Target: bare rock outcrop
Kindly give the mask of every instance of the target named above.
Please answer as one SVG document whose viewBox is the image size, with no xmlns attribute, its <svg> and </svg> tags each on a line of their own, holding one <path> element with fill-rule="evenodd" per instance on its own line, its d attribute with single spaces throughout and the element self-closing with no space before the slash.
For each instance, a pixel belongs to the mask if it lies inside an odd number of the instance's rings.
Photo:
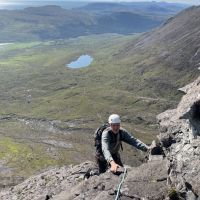
<svg viewBox="0 0 200 200">
<path fill-rule="evenodd" d="M 108 171 L 100 176 L 91 173 L 95 170 L 95 164 L 89 161 L 79 165 L 67 167 L 55 168 L 53 169 L 33 177 L 31 177 L 24 182 L 0 193 L 0 199 L 4 200 L 46 200 L 50 199 L 55 200 L 70 200 L 74 199 L 97 200 L 103 200 L 101 199 L 112 200 L 115 198 L 117 187 L 119 184 L 123 173 L 120 175 L 115 175 Z M 163 199 L 168 191 L 167 180 L 167 161 L 159 160 L 154 160 L 149 163 L 145 163 L 139 167 L 133 168 L 128 168 L 127 175 L 122 187 L 120 196 L 122 200 L 129 199 L 135 199 L 139 200 L 141 199 L 156 200 Z"/>
<path fill-rule="evenodd" d="M 177 191 L 179 191 L 184 199 L 193 200 L 200 198 L 200 133 L 200 77 L 192 83 L 184 87 L 179 89 L 181 91 L 185 94 L 182 98 L 176 109 L 166 111 L 157 116 L 158 121 L 160 126 L 160 133 L 159 138 L 164 148 L 167 159 L 169 163 L 169 184 L 173 187 L 175 187 Z"/>
</svg>

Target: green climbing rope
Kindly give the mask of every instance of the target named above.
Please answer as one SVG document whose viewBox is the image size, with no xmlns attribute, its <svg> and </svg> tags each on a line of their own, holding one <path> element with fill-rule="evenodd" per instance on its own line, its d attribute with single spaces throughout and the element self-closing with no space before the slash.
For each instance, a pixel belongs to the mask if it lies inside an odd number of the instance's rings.
<svg viewBox="0 0 200 200">
<path fill-rule="evenodd" d="M 119 184 L 117 189 L 117 193 L 115 199 L 116 200 L 120 200 L 120 196 L 121 192 L 120 193 L 121 187 L 125 179 L 127 173 L 127 169 L 128 168 L 124 167 L 124 173 Z"/>
</svg>

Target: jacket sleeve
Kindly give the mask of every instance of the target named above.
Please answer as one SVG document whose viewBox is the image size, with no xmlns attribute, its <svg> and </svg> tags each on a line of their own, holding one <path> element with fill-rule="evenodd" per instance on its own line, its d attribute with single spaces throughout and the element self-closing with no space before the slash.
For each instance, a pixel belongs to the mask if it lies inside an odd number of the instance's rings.
<svg viewBox="0 0 200 200">
<path fill-rule="evenodd" d="M 133 136 L 125 130 L 123 130 L 122 133 L 122 141 L 124 141 L 124 142 L 129 144 L 137 148 L 138 149 L 146 152 L 148 150 L 148 146 L 144 143 L 138 139 Z"/>
<path fill-rule="evenodd" d="M 108 131 L 105 130 L 104 132 L 103 130 L 101 142 L 102 147 L 102 151 L 107 162 L 111 162 L 113 160 L 112 156 L 110 152 L 110 146 L 109 148 L 110 140 Z"/>
</svg>

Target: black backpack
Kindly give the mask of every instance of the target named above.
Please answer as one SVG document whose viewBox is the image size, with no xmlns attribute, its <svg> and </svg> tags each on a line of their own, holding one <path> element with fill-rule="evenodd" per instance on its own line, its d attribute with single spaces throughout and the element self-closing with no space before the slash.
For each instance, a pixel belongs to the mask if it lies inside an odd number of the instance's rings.
<svg viewBox="0 0 200 200">
<path fill-rule="evenodd" d="M 103 155 L 101 144 L 101 139 L 103 131 L 107 128 L 110 127 L 109 123 L 106 123 L 104 124 L 97 129 L 94 134 L 95 145 L 96 149 L 96 154 Z M 122 151 L 123 150 L 122 143 L 120 143 L 121 147 Z M 120 134 L 120 141 L 121 139 L 121 131 L 119 132 Z"/>
</svg>

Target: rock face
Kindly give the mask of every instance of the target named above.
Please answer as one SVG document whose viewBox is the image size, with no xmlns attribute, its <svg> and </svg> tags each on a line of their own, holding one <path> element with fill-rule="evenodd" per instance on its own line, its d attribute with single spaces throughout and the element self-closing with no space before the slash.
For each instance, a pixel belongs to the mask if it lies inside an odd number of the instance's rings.
<svg viewBox="0 0 200 200">
<path fill-rule="evenodd" d="M 176 109 L 165 111 L 157 116 L 160 129 L 159 140 L 159 144 L 152 149 L 147 163 L 135 168 L 129 167 L 124 181 L 121 188 L 120 199 L 123 200 L 127 199 L 144 200 L 177 200 L 181 199 L 190 200 L 199 200 L 200 198 L 200 120 L 200 77 L 192 83 L 179 90 L 185 94 Z M 55 200 L 76 200 L 80 199 L 89 200 L 110 200 L 115 199 L 117 188 L 124 174 L 123 172 L 119 175 L 115 175 L 109 172 L 99 175 L 95 175 L 96 167 L 93 162 L 89 161 L 76 166 L 66 166 L 59 168 L 55 168 L 30 178 L 22 183 L 13 187 L 0 192 L 0 199 L 4 200 L 46 200 L 50 199 Z"/>
<path fill-rule="evenodd" d="M 99 176 L 97 174 L 90 177 L 92 170 L 95 170 L 95 166 L 93 162 L 85 162 L 80 165 L 67 167 L 56 168 L 33 177 L 31 177 L 24 182 L 8 190 L 2 191 L 0 194 L 0 199 L 4 200 L 48 200 L 46 199 L 59 200 L 86 199 L 89 200 L 93 199 L 98 200 L 106 199 L 107 200 L 113 200 L 115 197 L 117 187 L 120 182 L 122 174 L 120 176 L 112 174 L 109 171 Z M 121 189 L 121 199 L 141 199 L 142 196 L 150 200 L 163 199 L 168 189 L 167 185 L 167 161 L 157 160 L 144 164 L 139 167 L 128 169 L 127 176 Z"/>
<path fill-rule="evenodd" d="M 179 90 L 185 93 L 177 108 L 173 110 L 168 110 L 161 114 L 157 116 L 158 121 L 160 125 L 160 133 L 159 138 L 162 144 L 165 148 L 165 153 L 168 160 L 170 164 L 169 169 L 169 177 L 170 185 L 176 187 L 186 199 L 196 199 L 200 195 L 200 134 L 200 77 L 192 83 Z"/>
</svg>

